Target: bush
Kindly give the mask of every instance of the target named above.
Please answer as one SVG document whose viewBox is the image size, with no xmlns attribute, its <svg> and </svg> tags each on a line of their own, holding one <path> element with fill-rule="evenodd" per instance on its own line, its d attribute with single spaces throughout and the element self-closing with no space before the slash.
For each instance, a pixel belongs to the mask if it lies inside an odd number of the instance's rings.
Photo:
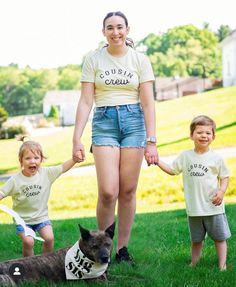
<svg viewBox="0 0 236 287">
<path fill-rule="evenodd" d="M 7 112 L 4 108 L 0 106 L 0 129 L 2 125 L 5 121 L 6 121 L 8 117 L 8 113 Z"/>
<path fill-rule="evenodd" d="M 20 126 L 11 126 L 7 128 L 2 129 L 4 128 L 1 128 L 0 131 L 0 138 L 3 139 L 9 139 L 13 138 L 17 135 L 23 134 L 27 134 L 27 132 L 25 128 L 26 127 Z"/>
<path fill-rule="evenodd" d="M 50 118 L 58 119 L 60 115 L 58 108 L 54 105 L 53 106 L 52 104 L 51 109 L 48 116 Z"/>
</svg>

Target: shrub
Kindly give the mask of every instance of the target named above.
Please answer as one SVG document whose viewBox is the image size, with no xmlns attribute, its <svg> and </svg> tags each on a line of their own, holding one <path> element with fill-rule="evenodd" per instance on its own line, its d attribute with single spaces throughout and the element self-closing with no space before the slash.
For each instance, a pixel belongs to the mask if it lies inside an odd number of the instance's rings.
<svg viewBox="0 0 236 287">
<path fill-rule="evenodd" d="M 8 114 L 6 110 L 2 107 L 0 105 L 0 128 L 1 128 L 3 123 L 7 120 L 8 116 Z"/>
<path fill-rule="evenodd" d="M 11 126 L 7 128 L 2 129 L 4 128 L 1 128 L 0 131 L 0 138 L 3 139 L 9 139 L 13 138 L 17 135 L 22 134 L 27 134 L 27 132 L 25 128 L 26 127 L 20 126 Z"/>
</svg>

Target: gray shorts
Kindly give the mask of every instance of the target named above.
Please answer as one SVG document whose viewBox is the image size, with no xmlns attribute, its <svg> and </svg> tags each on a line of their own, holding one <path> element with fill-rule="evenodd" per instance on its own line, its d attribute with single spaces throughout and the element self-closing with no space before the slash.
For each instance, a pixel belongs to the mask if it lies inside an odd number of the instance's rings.
<svg viewBox="0 0 236 287">
<path fill-rule="evenodd" d="M 210 237 L 212 239 L 215 241 L 223 241 L 229 238 L 230 238 L 231 234 L 228 223 L 227 218 L 225 214 L 216 214 L 218 215 L 206 216 L 188 216 L 189 227 L 191 239 L 191 241 L 196 243 L 199 242 L 203 241 L 207 233 Z"/>
</svg>

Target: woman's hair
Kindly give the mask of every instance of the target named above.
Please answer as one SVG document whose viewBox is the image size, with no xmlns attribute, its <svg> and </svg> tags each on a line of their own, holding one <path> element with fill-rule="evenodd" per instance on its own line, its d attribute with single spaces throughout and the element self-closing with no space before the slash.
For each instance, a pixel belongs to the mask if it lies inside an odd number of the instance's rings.
<svg viewBox="0 0 236 287">
<path fill-rule="evenodd" d="M 210 117 L 203 115 L 198 115 L 200 116 L 196 116 L 192 121 L 190 125 L 190 134 L 192 135 L 197 125 L 198 127 L 198 125 L 205 126 L 212 126 L 212 131 L 214 136 L 215 136 L 216 126 L 216 125 L 215 121 L 210 118 Z"/>
<path fill-rule="evenodd" d="M 25 141 L 25 138 L 28 136 L 20 136 L 18 139 L 18 140 L 23 142 L 19 150 L 18 155 L 19 161 L 21 162 L 24 155 L 24 153 L 26 150 L 30 150 L 31 152 L 35 154 L 35 153 L 40 154 L 42 160 L 46 158 L 43 153 L 42 148 L 40 144 L 34 141 L 30 140 Z"/>
<path fill-rule="evenodd" d="M 103 29 L 105 29 L 105 23 L 107 19 L 113 16 L 118 16 L 124 19 L 126 27 L 128 27 L 128 21 L 126 17 L 122 12 L 118 11 L 114 12 L 111 12 L 107 13 L 107 14 L 103 20 Z M 130 38 L 126 38 L 126 45 L 131 47 L 134 48 L 134 43 L 132 39 Z M 109 45 L 107 44 L 103 47 L 107 47 Z"/>
</svg>

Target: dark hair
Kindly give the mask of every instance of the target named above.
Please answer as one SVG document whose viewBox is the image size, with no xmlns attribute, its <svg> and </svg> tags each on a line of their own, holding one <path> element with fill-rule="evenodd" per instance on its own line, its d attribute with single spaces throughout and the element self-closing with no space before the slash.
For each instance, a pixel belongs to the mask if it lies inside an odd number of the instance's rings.
<svg viewBox="0 0 236 287">
<path fill-rule="evenodd" d="M 128 22 L 127 18 L 122 12 L 118 11 L 114 12 L 111 12 L 107 13 L 107 14 L 103 20 L 103 29 L 105 29 L 105 23 L 107 19 L 113 16 L 118 16 L 124 19 L 126 27 L 128 27 Z M 132 39 L 130 38 L 126 38 L 126 45 L 131 47 L 134 48 L 134 43 Z M 109 45 L 107 44 L 103 47 L 107 47 Z"/>
<path fill-rule="evenodd" d="M 213 120 L 209 117 L 205 115 L 198 115 L 200 116 L 196 116 L 192 121 L 190 125 L 190 134 L 193 135 L 193 133 L 197 125 L 206 126 L 212 126 L 212 131 L 214 136 L 215 135 L 216 127 L 215 121 Z"/>
</svg>

